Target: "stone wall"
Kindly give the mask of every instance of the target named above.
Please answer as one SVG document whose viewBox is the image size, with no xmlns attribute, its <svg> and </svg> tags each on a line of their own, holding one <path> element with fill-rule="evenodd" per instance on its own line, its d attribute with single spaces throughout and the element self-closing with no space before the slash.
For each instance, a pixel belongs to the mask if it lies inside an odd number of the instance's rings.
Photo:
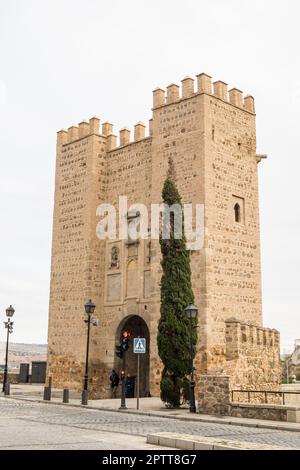
<svg viewBox="0 0 300 470">
<path fill-rule="evenodd" d="M 275 330 L 258 327 L 252 324 L 243 323 L 233 319 L 226 321 L 226 330 L 225 337 L 226 355 L 221 368 L 217 369 L 210 375 L 201 376 L 200 380 L 199 391 L 201 394 L 201 410 L 212 408 L 215 406 L 214 402 L 215 398 L 208 393 L 202 398 L 203 390 L 207 390 L 206 382 L 217 380 L 223 385 L 220 389 L 227 389 L 227 379 L 222 380 L 225 373 L 230 379 L 230 394 L 232 390 L 237 391 L 280 391 L 281 379 L 279 337 L 279 333 Z M 266 397 L 266 393 L 252 393 L 248 394 L 243 392 L 240 393 L 234 392 L 234 400 L 240 402 L 265 403 Z M 280 394 L 274 394 L 270 393 L 267 397 L 268 403 L 280 404 L 282 399 Z"/>
<path fill-rule="evenodd" d="M 278 331 L 260 327 L 247 323 L 243 323 L 234 319 L 226 321 L 226 361 L 225 368 L 232 377 L 232 385 L 235 389 L 248 390 L 279 390 L 281 382 L 280 351 L 280 336 Z"/>
<path fill-rule="evenodd" d="M 280 339 L 278 331 L 260 327 L 233 319 L 225 321 L 226 327 L 225 337 L 226 355 L 221 369 L 217 369 L 209 375 L 201 375 L 199 383 L 199 412 L 203 413 L 220 414 L 228 413 L 228 403 L 233 400 L 242 403 L 263 404 L 282 404 L 282 397 L 280 393 L 265 393 L 275 391 L 280 392 L 281 379 L 280 356 Z M 246 393 L 254 390 L 258 393 Z M 232 391 L 234 391 L 234 396 L 232 399 Z M 227 404 L 222 407 L 222 403 Z"/>
<path fill-rule="evenodd" d="M 232 403 L 230 407 L 230 415 L 234 417 L 243 418 L 257 419 L 277 421 L 294 422 L 300 422 L 300 408 L 288 406 L 278 405 L 254 404 L 248 404 Z"/>
<path fill-rule="evenodd" d="M 266 385 L 260 387 L 256 386 L 256 391 L 254 384 L 251 389 L 241 391 L 237 390 L 232 390 L 231 396 L 231 400 L 238 403 L 255 404 L 275 404 L 279 405 L 283 404 L 283 397 L 281 392 L 278 387 L 272 390 L 272 387 L 268 388 Z"/>
<path fill-rule="evenodd" d="M 201 375 L 199 383 L 199 392 L 198 409 L 199 413 L 205 414 L 220 415 L 230 415 L 230 392 L 231 386 L 230 381 L 230 377 L 221 375 L 219 376 Z"/>
<path fill-rule="evenodd" d="M 228 99 L 227 85 L 218 81 L 213 88 L 215 97 L 204 95 L 205 166 L 205 205 L 207 238 L 206 243 L 206 287 L 204 292 L 207 300 L 206 312 L 207 348 L 207 369 L 210 373 L 217 368 L 222 368 L 224 357 L 225 321 L 232 316 L 243 322 L 252 322 L 257 325 L 262 325 L 260 252 L 257 173 L 255 115 L 253 112 L 247 112 L 239 106 L 232 106 L 232 101 Z M 239 200 L 241 215 L 240 221 L 236 223 L 234 207 Z"/>
<path fill-rule="evenodd" d="M 201 375 L 199 383 L 198 406 L 198 412 L 202 414 L 225 416 L 231 416 L 241 418 L 245 418 L 280 421 L 300 422 L 300 409 L 296 404 L 282 405 L 282 398 L 278 393 L 277 402 L 272 403 L 273 395 L 269 394 L 267 396 L 270 402 L 266 403 L 262 397 L 265 397 L 265 394 L 253 394 L 257 397 L 250 403 L 244 403 L 245 395 L 241 393 L 241 403 L 236 401 L 232 401 L 232 386 L 231 377 L 222 375 L 217 376 L 207 375 Z M 238 394 L 234 394 L 234 400 L 235 400 Z"/>
<path fill-rule="evenodd" d="M 99 134 L 99 120 L 92 117 L 88 123 L 82 123 L 77 127 L 73 126 L 67 131 L 59 131 L 57 141 L 56 184 L 54 210 L 50 297 L 48 335 L 48 375 L 52 376 L 54 386 L 61 387 L 73 383 L 74 388 L 78 387 L 83 373 L 86 344 L 86 333 L 84 303 L 91 297 L 98 307 L 95 313 L 101 319 L 104 287 L 104 275 L 101 265 L 104 254 L 104 244 L 97 239 L 95 230 L 96 224 L 96 207 L 102 198 L 104 182 L 104 172 L 106 153 L 106 139 Z M 97 333 L 94 329 L 92 335 L 92 343 Z"/>
<path fill-rule="evenodd" d="M 9 373 L 8 375 L 8 379 L 10 384 L 15 384 L 19 383 L 19 373 Z M 3 376 L 4 376 L 3 372 L 0 372 L 0 383 L 3 384 Z"/>
</svg>

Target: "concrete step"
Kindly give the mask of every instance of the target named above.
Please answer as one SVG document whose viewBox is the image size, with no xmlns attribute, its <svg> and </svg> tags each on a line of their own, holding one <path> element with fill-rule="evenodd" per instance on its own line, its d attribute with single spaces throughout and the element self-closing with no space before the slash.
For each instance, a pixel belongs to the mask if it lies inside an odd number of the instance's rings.
<svg viewBox="0 0 300 470">
<path fill-rule="evenodd" d="M 163 432 L 152 434 L 147 435 L 147 443 L 164 447 L 170 447 L 185 450 L 291 450 L 291 448 L 260 444 L 253 443 L 249 442 L 235 441 L 224 439 L 182 434 Z"/>
</svg>

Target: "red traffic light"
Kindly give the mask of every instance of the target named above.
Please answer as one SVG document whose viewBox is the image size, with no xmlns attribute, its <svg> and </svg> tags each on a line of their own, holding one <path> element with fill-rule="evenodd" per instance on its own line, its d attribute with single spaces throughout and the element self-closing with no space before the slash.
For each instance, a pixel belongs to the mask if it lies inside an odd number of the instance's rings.
<svg viewBox="0 0 300 470">
<path fill-rule="evenodd" d="M 131 332 L 130 331 L 126 331 L 126 329 L 122 334 L 124 338 L 129 337 L 131 336 Z"/>
</svg>

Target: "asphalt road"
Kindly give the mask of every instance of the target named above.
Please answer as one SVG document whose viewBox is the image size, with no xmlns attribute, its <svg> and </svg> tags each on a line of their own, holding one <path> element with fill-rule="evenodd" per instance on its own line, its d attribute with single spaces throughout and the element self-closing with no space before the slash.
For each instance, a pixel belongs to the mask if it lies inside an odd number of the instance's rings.
<svg viewBox="0 0 300 470">
<path fill-rule="evenodd" d="M 146 444 L 145 436 L 149 433 L 164 431 L 228 439 L 235 441 L 251 442 L 300 449 L 300 432 L 295 432 L 272 430 L 222 424 L 182 421 L 173 419 L 152 417 L 134 414 L 67 407 L 56 405 L 22 401 L 10 399 L 0 398 L 0 449 L 81 449 L 109 450 L 120 449 L 124 450 L 143 449 L 153 449 L 157 447 Z"/>
</svg>

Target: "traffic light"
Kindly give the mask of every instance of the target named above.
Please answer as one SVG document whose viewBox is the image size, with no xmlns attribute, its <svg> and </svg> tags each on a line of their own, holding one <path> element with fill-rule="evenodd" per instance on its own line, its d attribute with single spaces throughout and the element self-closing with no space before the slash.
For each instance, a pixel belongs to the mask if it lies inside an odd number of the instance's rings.
<svg viewBox="0 0 300 470">
<path fill-rule="evenodd" d="M 130 340 L 131 332 L 127 331 L 124 331 L 122 334 L 122 338 L 119 344 L 119 345 L 116 346 L 116 356 L 120 358 L 122 358 L 124 353 L 129 349 L 130 344 Z"/>
<path fill-rule="evenodd" d="M 117 346 L 116 347 L 116 356 L 120 358 L 124 357 L 123 356 L 123 348 L 121 343 Z"/>
<path fill-rule="evenodd" d="M 127 336 L 128 337 L 123 337 L 122 342 L 122 348 L 125 353 L 129 348 L 130 344 L 130 342 L 129 337 Z"/>
</svg>

